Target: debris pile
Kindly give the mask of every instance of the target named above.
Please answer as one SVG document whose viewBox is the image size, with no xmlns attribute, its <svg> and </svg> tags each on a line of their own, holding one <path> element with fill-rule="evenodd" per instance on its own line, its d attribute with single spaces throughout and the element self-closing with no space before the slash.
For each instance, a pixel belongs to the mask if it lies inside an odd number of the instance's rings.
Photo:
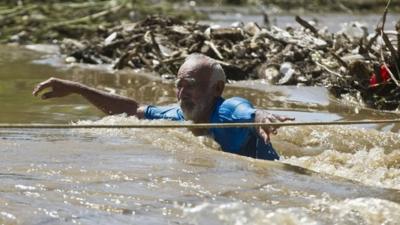
<svg viewBox="0 0 400 225">
<path fill-rule="evenodd" d="M 311 86 L 315 85 L 328 87 L 335 96 L 340 97 L 349 95 L 370 107 L 381 109 L 395 110 L 399 107 L 400 100 L 399 73 L 399 50 L 398 31 L 384 32 L 383 25 L 379 26 L 375 34 L 368 34 L 366 29 L 358 23 L 351 23 L 340 32 L 333 34 L 323 30 L 318 30 L 310 23 L 297 16 L 296 21 L 302 26 L 298 28 L 261 27 L 255 23 L 242 24 L 227 28 L 214 28 L 194 22 L 185 22 L 173 18 L 153 16 L 139 22 L 117 26 L 109 30 L 103 37 L 87 40 L 63 39 L 61 46 L 69 62 L 79 62 L 99 64 L 105 63 L 112 64 L 115 69 L 129 68 L 136 69 L 144 68 L 150 71 L 154 71 L 167 78 L 173 78 L 184 59 L 188 54 L 198 52 L 208 55 L 221 63 L 229 80 L 258 79 L 266 79 L 276 85 L 300 85 Z M 392 45 L 397 43 L 396 48 Z"/>
</svg>

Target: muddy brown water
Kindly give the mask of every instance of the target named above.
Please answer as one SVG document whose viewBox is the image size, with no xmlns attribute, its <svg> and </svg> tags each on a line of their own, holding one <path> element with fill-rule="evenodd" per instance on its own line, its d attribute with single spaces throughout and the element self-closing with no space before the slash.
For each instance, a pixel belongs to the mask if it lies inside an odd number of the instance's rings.
<svg viewBox="0 0 400 225">
<path fill-rule="evenodd" d="M 32 129 L 14 130 L 6 129 L 0 130 L 0 148 L 1 154 L 0 175 L 0 224 L 397 224 L 400 219 L 400 136 L 398 123 L 366 126 L 319 126 L 281 128 L 272 141 L 284 159 L 276 162 L 256 160 L 218 151 L 218 145 L 206 137 L 196 137 L 184 129 L 136 129 L 36 130 Z M 147 121 L 121 115 L 106 117 L 77 95 L 55 100 L 43 101 L 31 95 L 33 87 L 39 82 L 53 75 L 63 78 L 79 81 L 98 88 L 132 97 L 143 103 L 166 104 L 175 102 L 175 92 L 172 84 L 148 75 L 130 71 L 112 72 L 106 67 L 64 65 L 48 46 L 29 46 L 49 53 L 38 52 L 22 47 L 0 46 L 0 123 L 74 123 L 86 124 L 167 123 L 162 121 Z M 228 84 L 224 97 L 241 96 L 250 99 L 256 107 L 268 109 L 275 113 L 295 116 L 298 121 L 326 121 L 399 118 L 399 114 L 395 112 L 382 112 L 366 109 L 350 100 L 339 101 L 331 97 L 325 88 L 317 87 L 300 87 L 270 86 L 264 81 L 246 81 Z"/>
</svg>

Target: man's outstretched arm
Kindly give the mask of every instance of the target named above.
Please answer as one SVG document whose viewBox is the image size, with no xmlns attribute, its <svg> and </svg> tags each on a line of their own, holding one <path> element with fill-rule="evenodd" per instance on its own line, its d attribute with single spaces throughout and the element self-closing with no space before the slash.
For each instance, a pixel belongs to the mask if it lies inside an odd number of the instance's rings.
<svg viewBox="0 0 400 225">
<path fill-rule="evenodd" d="M 72 94 L 78 94 L 82 96 L 99 109 L 105 113 L 110 115 L 117 114 L 125 113 L 128 115 L 135 115 L 140 118 L 144 118 L 143 107 L 139 107 L 139 104 L 135 100 L 122 96 L 112 94 L 101 91 L 87 86 L 80 83 L 62 79 L 56 78 L 51 78 L 47 80 L 42 82 L 36 86 L 33 92 L 33 96 L 38 96 L 40 92 L 47 88 L 51 88 L 51 90 L 40 95 L 42 99 L 62 97 Z"/>
</svg>

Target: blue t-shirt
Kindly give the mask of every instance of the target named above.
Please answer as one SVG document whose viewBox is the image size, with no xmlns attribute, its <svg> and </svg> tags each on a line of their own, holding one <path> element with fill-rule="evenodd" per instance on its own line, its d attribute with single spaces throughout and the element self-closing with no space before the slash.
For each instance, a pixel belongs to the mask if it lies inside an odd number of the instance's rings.
<svg viewBox="0 0 400 225">
<path fill-rule="evenodd" d="M 271 160 L 279 159 L 278 155 L 270 143 L 265 143 L 263 139 L 257 134 L 255 128 L 249 127 L 243 128 L 213 128 L 209 129 L 209 133 L 220 146 L 224 151 L 251 157 L 255 158 Z M 219 98 L 216 103 L 215 107 L 209 121 L 212 123 L 235 123 L 254 122 L 256 110 L 248 100 L 238 97 L 233 97 L 228 99 Z M 144 114 L 146 119 L 163 119 L 179 121 L 185 120 L 182 110 L 178 105 L 163 106 L 159 107 L 150 105 L 146 109 Z"/>
</svg>

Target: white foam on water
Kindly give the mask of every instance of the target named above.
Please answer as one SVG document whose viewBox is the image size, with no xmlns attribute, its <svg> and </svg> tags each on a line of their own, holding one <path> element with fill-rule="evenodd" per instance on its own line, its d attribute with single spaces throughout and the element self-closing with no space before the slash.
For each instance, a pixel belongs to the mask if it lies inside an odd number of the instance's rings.
<svg viewBox="0 0 400 225">
<path fill-rule="evenodd" d="M 302 156 L 283 156 L 281 161 L 310 169 L 315 171 L 343 177 L 364 183 L 364 184 L 382 187 L 400 189 L 400 134 L 389 132 L 383 132 L 367 129 L 342 127 L 308 128 L 296 128 L 282 129 L 283 137 L 286 141 L 290 141 L 297 145 L 304 147 Z M 314 152 L 318 147 L 318 154 L 307 155 L 307 149 L 312 147 Z"/>
<path fill-rule="evenodd" d="M 284 158 L 283 161 L 291 164 L 300 166 L 319 172 L 326 173 L 347 178 L 361 182 L 367 185 L 379 186 L 382 187 L 400 189 L 400 169 L 397 164 L 400 158 L 400 152 L 394 152 L 387 155 L 382 148 L 374 148 L 370 150 L 360 150 L 355 153 L 343 153 L 333 150 L 327 150 L 319 155 L 315 156 L 296 157 Z"/>
<path fill-rule="evenodd" d="M 396 225 L 400 219 L 400 205 L 386 200 L 371 198 L 362 198 L 339 200 L 333 200 L 328 195 L 320 199 L 316 199 L 307 207 L 299 207 L 279 208 L 272 210 L 240 202 L 235 202 L 219 204 L 206 202 L 192 207 L 181 207 L 184 218 L 190 218 L 191 224 L 232 224 L 236 225 L 253 224 L 300 225 L 337 224 L 361 224 L 370 225 L 379 224 Z"/>
<path fill-rule="evenodd" d="M 353 126 L 309 126 L 307 127 L 287 127 L 279 129 L 279 135 L 278 139 L 291 143 L 304 148 L 317 146 L 321 148 L 321 151 L 327 149 L 332 149 L 343 152 L 355 152 L 364 148 L 369 149 L 373 147 L 383 147 L 388 153 L 396 149 L 400 149 L 400 134 L 398 133 L 378 131 L 373 129 L 358 128 Z"/>
<path fill-rule="evenodd" d="M 380 199 L 372 198 L 358 198 L 354 199 L 346 199 L 342 201 L 336 201 L 331 199 L 327 200 L 328 199 L 317 200 L 312 204 L 312 208 L 318 212 L 323 212 L 323 217 L 326 217 L 326 221 L 327 220 L 334 224 L 363 224 L 367 225 L 382 224 L 393 225 L 397 224 L 400 220 L 400 205 L 389 201 Z"/>
<path fill-rule="evenodd" d="M 97 135 L 110 137 L 114 139 L 119 139 L 126 141 L 135 141 L 147 144 L 173 152 L 185 152 L 189 153 L 201 150 L 219 150 L 219 145 L 211 138 L 204 136 L 195 136 L 186 128 L 173 129 L 155 128 L 143 128 L 121 129 L 98 129 L 94 128 L 92 129 L 88 129 L 77 131 L 78 132 L 84 132 Z M 135 117 L 128 117 L 122 114 L 123 115 L 108 116 L 96 121 L 78 121 L 77 124 L 84 125 L 98 124 L 113 125 L 141 125 L 145 126 L 151 124 L 161 124 L 159 125 L 175 124 L 179 122 L 164 120 L 141 120 Z M 188 121 L 183 123 L 189 123 Z"/>
<path fill-rule="evenodd" d="M 304 208 L 282 208 L 272 211 L 238 202 L 221 204 L 205 203 L 191 208 L 183 208 L 183 212 L 184 217 L 191 218 L 191 223 L 196 224 L 207 224 L 214 225 L 221 224 L 244 225 L 260 224 L 283 225 L 290 225 L 301 224 L 314 225 L 321 224 L 310 216 L 311 210 Z"/>
</svg>

